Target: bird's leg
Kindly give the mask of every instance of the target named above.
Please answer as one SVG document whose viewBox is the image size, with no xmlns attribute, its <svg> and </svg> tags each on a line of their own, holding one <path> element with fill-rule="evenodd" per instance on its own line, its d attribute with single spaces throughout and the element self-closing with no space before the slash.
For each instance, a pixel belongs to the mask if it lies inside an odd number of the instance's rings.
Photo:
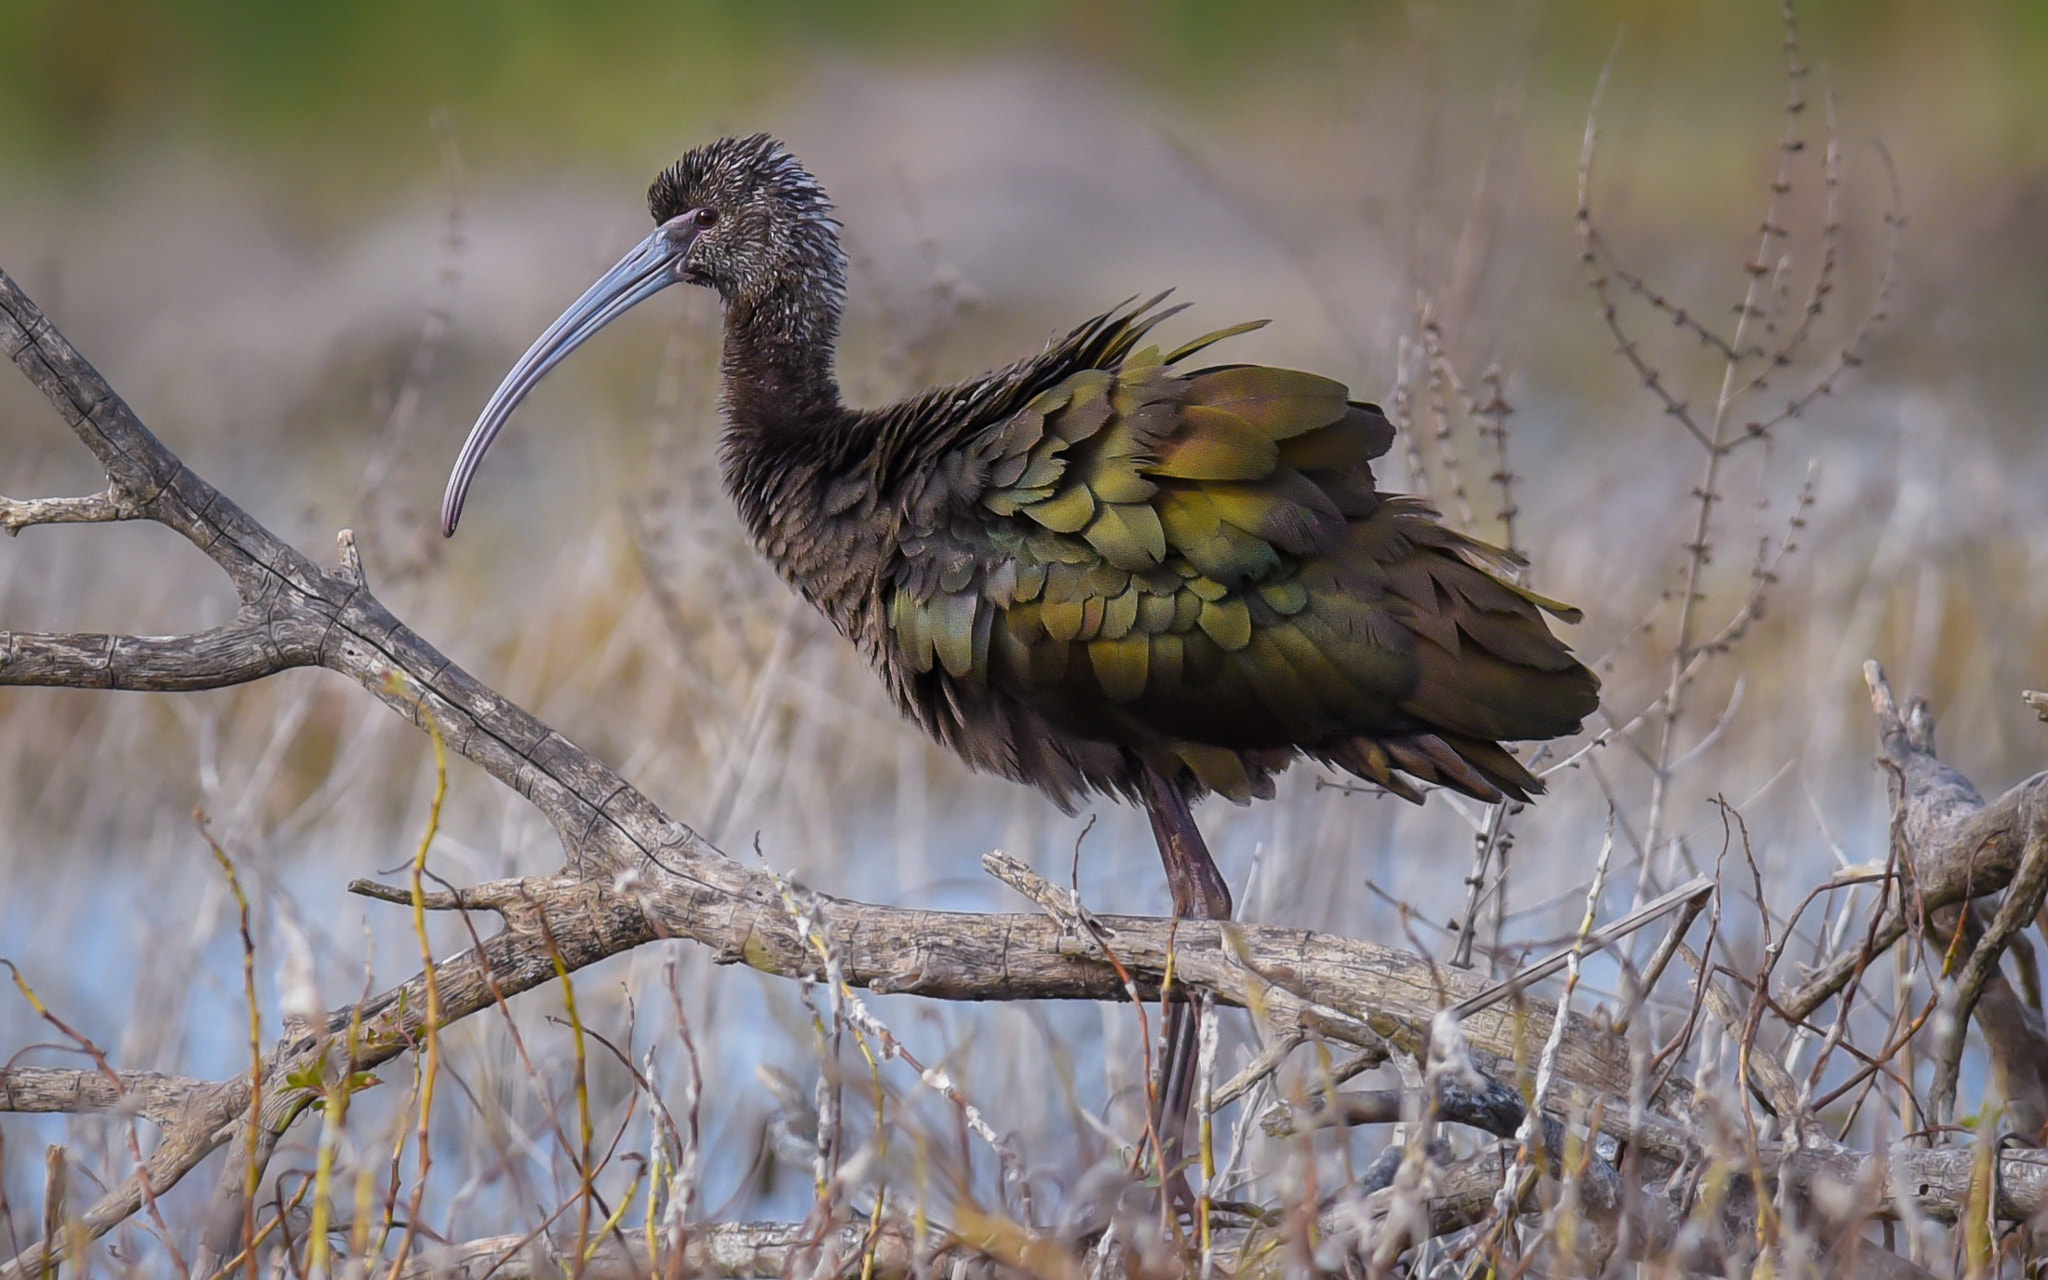
<svg viewBox="0 0 2048 1280">
<path fill-rule="evenodd" d="M 1143 798 L 1170 887 L 1175 918 L 1226 920 L 1232 913 L 1231 893 L 1197 829 L 1182 789 L 1147 766 L 1142 769 Z M 1176 1001 L 1166 1008 L 1164 1033 L 1166 1048 L 1160 1065 L 1152 1117 L 1161 1145 L 1162 1178 L 1185 1198 L 1186 1181 L 1178 1172 L 1193 1091 L 1198 1052 L 1196 1006 Z"/>
<path fill-rule="evenodd" d="M 1228 920 L 1233 908 L 1228 886 L 1208 851 L 1181 789 L 1148 767 L 1143 774 L 1145 805 L 1171 889 L 1175 916 L 1183 918 Z"/>
</svg>

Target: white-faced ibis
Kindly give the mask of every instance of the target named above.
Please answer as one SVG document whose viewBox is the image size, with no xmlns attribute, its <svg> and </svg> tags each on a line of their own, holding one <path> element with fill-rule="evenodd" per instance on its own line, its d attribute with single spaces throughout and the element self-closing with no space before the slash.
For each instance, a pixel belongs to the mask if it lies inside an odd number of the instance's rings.
<svg viewBox="0 0 2048 1280">
<path fill-rule="evenodd" d="M 1571 734 L 1597 703 L 1598 681 L 1548 629 L 1539 611 L 1576 621 L 1577 613 L 1504 580 L 1509 555 L 1441 525 L 1420 500 L 1377 492 L 1369 462 L 1389 449 L 1394 429 L 1376 406 L 1350 400 L 1343 384 L 1307 373 L 1239 363 L 1189 369 L 1190 357 L 1251 324 L 1208 334 L 1167 353 L 1139 343 L 1172 311 L 1152 303 L 1110 311 L 1010 367 L 875 410 L 843 405 L 832 368 L 844 296 L 844 262 L 831 205 L 815 180 L 775 140 L 759 135 L 697 148 L 655 179 L 648 198 L 656 228 L 553 323 L 506 376 L 469 435 L 449 480 L 442 523 L 452 535 L 477 465 L 517 404 L 548 370 L 620 314 L 678 281 L 715 288 L 723 300 L 723 479 L 762 554 L 872 662 L 902 711 L 974 767 L 1036 786 L 1068 811 L 1091 792 L 1123 796 L 1148 810 L 1178 915 L 1226 919 L 1232 899 L 1191 818 L 1189 802 L 1211 791 L 1241 802 L 1272 795 L 1271 775 L 1304 754 L 1419 802 L 1418 780 L 1484 800 L 1528 799 L 1542 784 L 1499 743 Z M 1182 1016 L 1175 1042 L 1165 1115 L 1185 1115 L 1192 1023 Z"/>
</svg>

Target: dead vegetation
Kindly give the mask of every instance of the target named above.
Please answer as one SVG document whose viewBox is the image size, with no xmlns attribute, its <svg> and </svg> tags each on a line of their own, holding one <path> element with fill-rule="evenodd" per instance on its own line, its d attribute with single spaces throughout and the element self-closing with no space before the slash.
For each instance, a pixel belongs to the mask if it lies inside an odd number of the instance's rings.
<svg viewBox="0 0 2048 1280">
<path fill-rule="evenodd" d="M 1894 182 L 1869 211 L 1849 189 L 1832 100 L 1816 91 L 1788 8 L 1784 112 L 1754 255 L 1739 263 L 1733 304 L 1680 300 L 1634 268 L 1598 209 L 1596 128 L 1586 133 L 1576 222 L 1595 313 L 1654 410 L 1643 422 L 1697 469 L 1689 501 L 1630 553 L 1672 560 L 1664 591 L 1615 634 L 1606 724 L 1539 762 L 1556 790 L 1598 793 L 1567 896 L 1575 926 L 1540 946 L 1516 934 L 1513 910 L 1560 897 L 1527 874 L 1527 814 L 1459 804 L 1474 850 L 1465 905 L 1440 964 L 1411 929 L 1402 948 L 1306 930 L 1106 915 L 1017 860 L 991 854 L 985 867 L 1035 906 L 1020 914 L 933 910 L 819 894 L 778 873 L 785 850 L 729 857 L 740 799 L 788 737 L 778 690 L 816 640 L 801 614 L 766 604 L 741 625 L 691 609 L 677 577 L 730 531 L 672 495 L 646 494 L 629 513 L 631 551 L 673 649 L 768 654 L 738 690 L 675 664 L 733 729 L 704 813 L 680 822 L 616 770 L 451 661 L 382 603 L 347 530 L 330 565 L 289 545 L 165 448 L 11 279 L 0 275 L 0 342 L 108 474 L 88 497 L 0 499 L 0 527 L 150 520 L 203 551 L 235 587 L 233 618 L 185 636 L 0 631 L 0 684 L 193 694 L 317 667 L 342 675 L 432 742 L 410 848 L 396 870 L 348 887 L 410 923 L 407 979 L 319 969 L 297 923 L 266 933 L 258 917 L 289 897 L 202 821 L 238 952 L 244 1068 L 205 1079 L 137 1069 L 39 995 L 47 975 L 7 966 L 45 1031 L 0 1064 L 0 1111 L 104 1116 L 94 1150 L 48 1147 L 38 1204 L 15 1203 L 0 1176 L 0 1277 L 78 1273 L 455 1276 L 1220 1274 L 1977 1276 L 2033 1274 L 2048 1197 L 2048 1048 L 2035 943 L 2048 890 L 2048 799 L 2037 776 L 1990 801 L 1935 753 L 1933 710 L 1864 668 L 1890 800 L 1889 847 L 1855 850 L 1817 883 L 1769 883 L 1742 804 L 1716 797 L 1717 846 L 1673 816 L 1716 745 L 1739 733 L 1747 646 L 1802 544 L 1816 488 L 1789 435 L 1863 360 L 1892 295 L 1903 223 Z M 1007 1031 L 1036 1099 L 976 1087 L 890 996 L 973 1002 L 1087 1001 L 1156 1035 L 1160 1000 L 1178 990 L 1206 1000 L 1194 1216 L 1162 1215 L 1142 1168 L 1137 1101 L 1096 1096 L 1043 1023 Z M 1464 363 L 1471 269 L 1492 226 L 1484 192 L 1439 281 L 1424 280 L 1391 395 L 1412 482 L 1485 537 L 1531 549 L 1506 371 Z M 785 1221 L 735 1221 L 705 1190 L 725 1097 L 708 1092 L 699 1050 L 736 1029 L 690 1013 L 703 957 L 781 980 L 772 996 L 813 1051 L 811 1079 L 763 1071 L 773 1112 L 756 1176 L 797 1169 L 808 1210 Z M 561 843 L 563 865 L 547 876 L 490 874 L 441 835 L 447 752 L 467 759 L 527 802 Z M 434 548 L 378 482 L 418 439 L 413 415 L 447 323 L 436 303 L 362 488 L 365 527 L 386 538 L 395 580 L 432 572 Z M 251 791 L 279 784 L 297 727 L 323 711 L 309 696 L 274 725 Z M 932 257 L 932 298 L 895 303 L 944 324 L 974 300 Z M 1051 1158 L 1033 1130 L 1049 1099 L 1089 1159 Z M 677 414 L 681 366 L 707 357 L 676 340 L 655 400 Z M 487 1194 L 513 1206 L 514 1234 L 462 1229 Z M 1855 217 L 1882 224 L 1884 244 L 1859 268 L 1846 247 Z M 648 958 L 615 995 L 588 971 L 628 952 Z M 372 786 L 372 765 L 342 760 L 323 787 Z M 33 1163 L 14 1130 L 0 1125 L 0 1172 Z M 916 379 L 920 341 L 882 363 Z"/>
</svg>

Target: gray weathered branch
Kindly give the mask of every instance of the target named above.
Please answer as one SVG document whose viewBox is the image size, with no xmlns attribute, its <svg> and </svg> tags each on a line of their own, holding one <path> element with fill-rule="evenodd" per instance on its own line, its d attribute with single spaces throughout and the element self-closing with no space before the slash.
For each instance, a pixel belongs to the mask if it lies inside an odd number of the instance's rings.
<svg viewBox="0 0 2048 1280">
<path fill-rule="evenodd" d="M 795 924 L 765 873 L 746 871 L 760 881 L 756 897 L 707 902 L 699 885 L 654 874 L 635 877 L 624 891 L 607 880 L 566 875 L 496 882 L 469 890 L 470 897 L 506 915 L 508 927 L 435 967 L 444 1026 L 555 979 L 556 955 L 569 973 L 658 937 L 686 936 L 712 948 L 718 959 L 805 981 L 823 978 L 821 956 Z M 1432 974 L 1427 963 L 1405 952 L 1299 930 L 1101 915 L 1111 948 L 1147 996 L 1155 996 L 1171 946 L 1179 984 L 1256 1010 L 1276 1026 L 1302 1026 L 1333 1039 L 1377 1043 L 1382 1037 L 1417 1053 L 1435 1010 L 1487 985 L 1462 970 Z M 1096 947 L 1040 915 L 990 915 L 905 909 L 817 896 L 806 901 L 844 979 L 853 986 L 967 1000 L 1125 999 L 1122 977 Z M 281 1041 L 266 1055 L 259 1125 L 281 1132 L 316 1096 L 288 1079 L 336 1079 L 370 1070 L 419 1044 L 429 1029 L 423 974 L 362 1003 L 332 1010 L 317 1033 Z M 145 1168 L 82 1215 L 88 1233 L 100 1234 L 142 1207 L 143 1178 L 160 1195 L 228 1140 L 249 1104 L 250 1080 L 238 1077 L 194 1089 Z M 1604 1105 L 1609 1129 L 1677 1158 L 1684 1153 L 1685 1129 L 1677 1119 L 1653 1114 L 1628 1122 L 1627 1064 L 1611 1037 L 1577 1019 L 1559 1068 Z M 1491 1009 L 1466 1019 L 1464 1033 L 1478 1054 L 1512 1065 L 1518 1043 L 1540 1042 L 1551 1017 L 1549 1006 L 1531 1001 L 1523 1010 Z M 11 1096 L 15 1069 L 0 1073 L 0 1103 Z"/>
<path fill-rule="evenodd" d="M 177 1123 L 194 1099 L 213 1086 L 210 1082 L 152 1072 L 120 1072 L 113 1075 L 94 1069 L 16 1066 L 0 1070 L 0 1112 L 31 1113 L 102 1113 L 139 1115 L 164 1128 Z"/>
<path fill-rule="evenodd" d="M 128 494 L 111 484 L 108 489 L 96 494 L 79 496 L 18 500 L 0 496 L 0 531 L 12 536 L 24 528 L 36 524 L 113 522 L 142 518 L 143 513 Z"/>
<path fill-rule="evenodd" d="M 303 645 L 281 646 L 277 639 L 289 632 L 282 622 L 236 624 L 186 636 L 164 637 L 76 633 L 54 634 L 0 632 L 0 684 L 177 692 L 212 689 L 247 683 L 305 663 L 291 660 L 286 654 L 303 651 Z"/>
<path fill-rule="evenodd" d="M 2048 1030 L 1999 969 L 2002 957 L 2021 929 L 2038 918 L 2048 890 L 2048 774 L 2029 777 L 1989 804 L 1965 776 L 1937 757 L 1933 711 L 1918 698 L 1900 709 L 1879 664 L 1866 661 L 1864 672 L 1879 723 L 1880 759 L 1888 770 L 1895 852 L 1905 891 L 1875 931 L 1873 947 L 1843 956 L 1811 979 L 1786 1003 L 1789 1015 L 1802 1019 L 1880 952 L 1921 922 L 1942 950 L 1959 937 L 1968 950 L 1942 994 L 1945 1030 L 1938 1041 L 1931 1094 L 1937 1123 L 1952 1120 L 1966 1033 L 1974 1023 L 1980 1031 L 1996 1077 L 2020 1130 L 2037 1132 L 2048 1119 Z M 2005 889 L 1994 912 L 1970 906 L 1971 901 Z"/>
<path fill-rule="evenodd" d="M 2023 863 L 2029 843 L 2048 830 L 2048 775 L 2035 775 L 1987 804 L 1968 779 L 1935 756 L 1932 711 L 1919 699 L 1900 711 L 1878 663 L 1867 662 L 1864 669 L 1879 723 L 1880 759 L 1890 771 L 1894 826 L 1903 873 L 1910 877 L 1909 902 L 1893 905 L 1874 930 L 1871 948 L 1839 954 L 1774 1003 L 1793 1021 L 1804 1019 L 1842 990 L 1879 954 L 1903 937 L 1919 915 L 2005 889 Z"/>
</svg>

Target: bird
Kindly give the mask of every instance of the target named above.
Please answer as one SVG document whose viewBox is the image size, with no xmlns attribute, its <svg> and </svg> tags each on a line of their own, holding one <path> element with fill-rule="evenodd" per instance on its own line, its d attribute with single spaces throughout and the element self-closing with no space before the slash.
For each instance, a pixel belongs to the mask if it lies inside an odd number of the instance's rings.
<svg viewBox="0 0 2048 1280">
<path fill-rule="evenodd" d="M 1249 363 L 1197 364 L 1196 355 L 1265 321 L 1229 326 L 1163 351 L 1151 332 L 1182 309 L 1160 296 L 1111 308 L 1011 365 L 875 409 L 844 404 L 833 369 L 847 281 L 836 210 L 813 175 L 776 138 L 762 134 L 711 141 L 656 175 L 647 196 L 655 228 L 546 329 L 491 395 L 454 463 L 442 510 L 442 532 L 452 537 L 478 466 L 514 410 L 543 375 L 614 319 L 677 282 L 711 288 L 722 298 L 722 480 L 760 553 L 869 660 L 901 711 L 971 767 L 1036 787 L 1067 813 L 1095 794 L 1133 801 L 1147 812 L 1178 918 L 1229 919 L 1233 901 L 1189 806 L 1210 793 L 1241 803 L 1274 795 L 1274 775 L 1305 756 L 1420 804 L 1429 785 L 1488 802 L 1531 800 L 1544 784 L 1501 743 L 1569 736 L 1598 705 L 1599 681 L 1544 621 L 1578 622 L 1579 611 L 1517 584 L 1518 557 L 1445 525 L 1423 499 L 1379 491 L 1371 468 L 1396 436 L 1387 415 L 1328 377 Z M 1174 1005 L 1155 1119 L 1184 1124 L 1191 1080 L 1193 1023 Z"/>
</svg>

